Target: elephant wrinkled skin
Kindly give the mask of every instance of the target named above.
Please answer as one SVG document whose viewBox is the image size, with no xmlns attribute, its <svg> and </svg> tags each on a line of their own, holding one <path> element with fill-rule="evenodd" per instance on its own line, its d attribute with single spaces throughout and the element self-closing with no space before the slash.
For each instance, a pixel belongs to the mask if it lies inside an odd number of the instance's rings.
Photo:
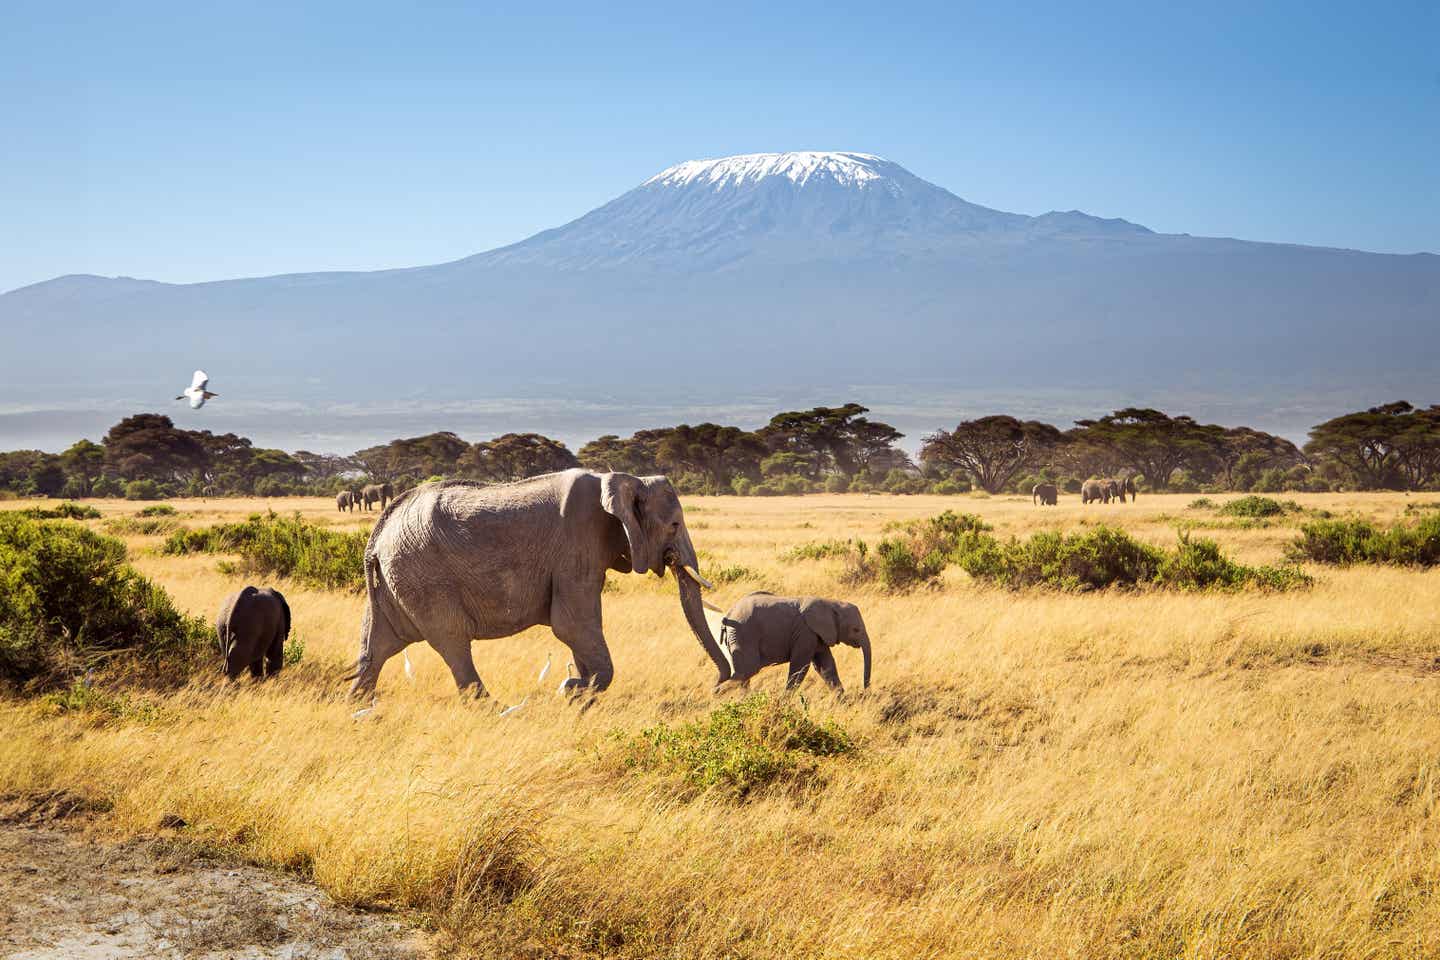
<svg viewBox="0 0 1440 960">
<path fill-rule="evenodd" d="M 401 495 L 377 518 L 364 555 L 367 599 L 352 693 L 372 692 L 384 663 L 410 643 L 426 641 L 443 657 L 461 691 L 486 696 L 471 656 L 471 640 L 506 637 L 536 625 L 546 625 L 570 648 L 579 676 L 566 680 L 566 690 L 604 690 L 613 680 L 613 665 L 602 629 L 601 594 L 607 569 L 662 575 L 668 566 L 676 577 L 686 618 L 724 682 L 731 672 L 704 618 L 698 585 L 684 569 L 697 570 L 698 560 L 686 528 L 679 498 L 668 479 L 572 469 L 510 484 L 488 485 L 460 479 L 422 485 Z"/>
</svg>

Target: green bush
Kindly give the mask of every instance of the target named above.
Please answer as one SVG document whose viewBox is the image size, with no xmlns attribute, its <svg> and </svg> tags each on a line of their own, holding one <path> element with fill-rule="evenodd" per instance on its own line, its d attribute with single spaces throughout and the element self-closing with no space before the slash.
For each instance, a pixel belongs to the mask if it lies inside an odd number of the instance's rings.
<svg viewBox="0 0 1440 960">
<path fill-rule="evenodd" d="M 1287 513 L 1300 512 L 1303 508 L 1293 500 L 1281 502 L 1269 497 L 1249 495 L 1230 502 L 1222 506 L 1219 511 L 1221 515 L 1249 518 L 1265 518 L 1283 515 Z"/>
<path fill-rule="evenodd" d="M 850 479 L 840 474 L 835 474 L 828 477 L 825 482 L 825 491 L 829 493 L 845 493 L 850 487 Z"/>
<path fill-rule="evenodd" d="M 197 553 L 221 554 L 238 553 L 242 559 L 240 569 L 249 572 L 287 577 L 306 584 L 327 588 L 364 589 L 363 557 L 369 534 L 365 532 L 336 532 L 302 519 L 297 512 L 293 517 L 282 517 L 272 512 L 267 514 L 253 514 L 244 522 L 222 524 L 206 528 L 176 531 L 165 544 L 162 552 L 174 555 Z"/>
<path fill-rule="evenodd" d="M 1134 540 L 1122 531 L 1108 526 L 1099 526 L 1087 532 L 1067 536 L 1055 531 L 1039 531 L 1024 541 L 1012 540 L 1007 544 L 996 544 L 991 537 L 974 538 L 957 551 L 955 561 L 972 577 L 994 581 L 1013 588 L 1047 585 L 1069 590 L 1084 590 L 1116 586 L 1134 586 L 1154 580 L 1164 556 L 1160 550 Z"/>
<path fill-rule="evenodd" d="M 1198 510 L 1203 509 L 1207 510 L 1216 508 L 1216 503 L 1208 497 L 1201 497 L 1192 501 L 1188 504 L 1187 509 L 1193 509 Z"/>
<path fill-rule="evenodd" d="M 147 506 L 138 511 L 137 516 L 144 518 L 175 516 L 178 511 L 172 505 L 166 504 L 156 504 Z"/>
<path fill-rule="evenodd" d="M 618 751 L 618 765 L 624 771 L 658 774 L 674 794 L 688 799 L 710 791 L 740 800 L 769 785 L 804 783 L 819 773 L 819 760 L 853 752 L 857 748 L 848 733 L 834 721 L 814 722 L 802 706 L 789 698 L 777 699 L 758 693 L 712 711 L 708 718 L 674 727 L 662 723 L 632 736 L 617 730 L 610 735 Z"/>
<path fill-rule="evenodd" d="M 1440 515 L 1423 516 L 1416 524 L 1398 523 L 1383 529 L 1367 520 L 1356 518 L 1332 519 L 1326 517 L 1302 524 L 1299 536 L 1290 550 L 1292 558 L 1327 564 L 1344 565 L 1363 563 L 1429 567 L 1440 563 Z"/>
<path fill-rule="evenodd" d="M 54 519 L 70 519 L 79 520 L 98 519 L 103 515 L 93 507 L 72 502 L 63 502 L 57 506 L 45 508 L 38 507 L 17 511 L 22 515 L 31 519 L 41 520 Z"/>
<path fill-rule="evenodd" d="M 842 557 L 855 551 L 855 543 L 851 540 L 830 540 L 819 542 L 813 542 L 797 545 L 781 555 L 780 560 L 788 562 L 794 562 L 804 560 L 812 560 L 816 561 L 833 557 Z"/>
<path fill-rule="evenodd" d="M 1249 586 L 1280 591 L 1311 585 L 1314 579 L 1292 567 L 1263 566 L 1248 567 L 1223 556 L 1217 543 L 1207 539 L 1194 540 L 1182 533 L 1175 551 L 1167 554 L 1162 561 L 1154 581 L 1157 586 L 1184 590 L 1235 589 Z"/>
<path fill-rule="evenodd" d="M 141 479 L 132 481 L 126 484 L 124 490 L 124 499 L 144 501 L 161 499 L 164 494 L 157 482 L 150 479 Z"/>
<path fill-rule="evenodd" d="M 970 492 L 972 488 L 969 482 L 952 478 L 936 482 L 931 488 L 932 493 L 944 495 L 956 495 Z"/>
<path fill-rule="evenodd" d="M 739 565 L 729 565 L 722 567 L 714 568 L 707 571 L 708 578 L 717 583 L 731 583 L 745 579 L 758 579 L 758 574 L 746 567 Z"/>
<path fill-rule="evenodd" d="M 149 675 L 183 678 L 209 648 L 213 632 L 203 621 L 180 613 L 163 590 L 126 564 L 124 544 L 74 523 L 41 521 L 11 513 L 0 515 L 0 679 L 43 687 L 65 682 L 84 671 L 113 665 L 164 664 L 164 669 L 147 669 Z"/>
</svg>

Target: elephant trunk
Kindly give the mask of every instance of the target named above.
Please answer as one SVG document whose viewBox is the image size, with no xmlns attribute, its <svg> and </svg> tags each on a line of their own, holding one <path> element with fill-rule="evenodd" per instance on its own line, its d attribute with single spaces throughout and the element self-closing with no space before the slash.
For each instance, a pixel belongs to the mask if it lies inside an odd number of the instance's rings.
<svg viewBox="0 0 1440 960">
<path fill-rule="evenodd" d="M 730 664 L 721 651 L 711 631 L 703 609 L 700 585 L 685 570 L 677 556 L 670 565 L 678 586 L 681 604 L 687 621 L 706 653 L 717 668 L 718 675 L 717 684 L 729 680 L 731 676 Z"/>
<path fill-rule="evenodd" d="M 863 656 L 863 673 L 862 688 L 868 689 L 871 677 L 871 645 L 868 635 L 861 641 L 860 646 Z"/>
</svg>

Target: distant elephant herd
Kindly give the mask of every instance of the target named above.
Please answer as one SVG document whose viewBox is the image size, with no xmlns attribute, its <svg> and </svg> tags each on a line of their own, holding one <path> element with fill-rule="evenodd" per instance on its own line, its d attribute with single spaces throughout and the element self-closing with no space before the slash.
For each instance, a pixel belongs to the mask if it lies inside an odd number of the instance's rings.
<svg viewBox="0 0 1440 960">
<path fill-rule="evenodd" d="M 1132 500 L 1139 499 L 1133 477 L 1119 478 L 1091 479 L 1084 482 L 1081 488 L 1082 505 L 1094 502 L 1110 503 L 1113 498 L 1124 504 L 1128 498 Z M 1053 506 L 1057 504 L 1059 492 L 1057 486 L 1052 483 L 1036 483 L 1032 490 L 1032 503 Z"/>
<path fill-rule="evenodd" d="M 372 698 L 383 665 L 413 643 L 425 641 L 442 657 L 462 695 L 488 696 L 470 654 L 472 640 L 509 637 L 535 625 L 548 625 L 572 656 L 560 693 L 601 692 L 613 681 L 614 668 L 602 627 L 601 594 L 608 571 L 674 577 L 683 616 L 716 670 L 715 691 L 732 682 L 743 688 L 764 665 L 788 664 L 787 690 L 799 685 L 811 666 L 836 693 L 844 693 L 831 648 L 845 643 L 863 654 L 863 687 L 870 686 L 872 644 L 859 609 L 851 603 L 814 597 L 781 597 L 763 591 L 745 595 L 726 612 L 702 599 L 701 588 L 714 588 L 700 573 L 678 495 L 667 477 L 572 469 L 508 484 L 450 480 L 420 485 L 393 499 L 387 483 L 339 493 L 335 501 L 341 511 L 380 502 L 383 512 L 372 528 L 363 558 L 366 597 L 351 693 Z M 234 679 L 247 670 L 258 679 L 282 669 L 291 611 L 278 591 L 248 586 L 225 600 L 216 624 L 227 676 Z M 723 614 L 717 641 L 704 610 Z"/>
<path fill-rule="evenodd" d="M 357 490 L 342 491 L 335 496 L 337 510 L 348 512 L 357 509 L 371 510 L 377 502 L 382 511 L 394 496 L 392 484 L 386 483 L 367 485 Z"/>
</svg>

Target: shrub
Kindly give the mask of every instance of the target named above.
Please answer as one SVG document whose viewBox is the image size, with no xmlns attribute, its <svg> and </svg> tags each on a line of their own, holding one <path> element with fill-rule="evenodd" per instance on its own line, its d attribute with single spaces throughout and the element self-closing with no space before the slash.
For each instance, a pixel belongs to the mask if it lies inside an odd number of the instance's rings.
<svg viewBox="0 0 1440 960">
<path fill-rule="evenodd" d="M 739 565 L 729 565 L 707 571 L 709 579 L 717 583 L 730 583 L 745 579 L 758 579 L 758 574 L 746 567 Z"/>
<path fill-rule="evenodd" d="M 855 543 L 851 540 L 830 540 L 821 542 L 813 542 L 797 545 L 781 555 L 780 560 L 788 562 L 793 562 L 803 560 L 812 560 L 816 561 L 832 557 L 845 556 L 855 551 Z"/>
<path fill-rule="evenodd" d="M 1369 521 L 1358 518 L 1331 519 L 1321 518 L 1303 524 L 1299 536 L 1290 550 L 1292 558 L 1322 563 L 1342 565 L 1365 563 L 1429 567 L 1440 563 L 1440 515 L 1432 514 L 1411 525 L 1400 522 L 1384 530 Z"/>
<path fill-rule="evenodd" d="M 836 474 L 827 478 L 825 482 L 825 490 L 829 493 L 844 493 L 850 488 L 850 479 L 842 475 Z"/>
<path fill-rule="evenodd" d="M 956 560 L 965 571 L 980 579 L 990 579 L 1014 588 L 1045 584 L 1069 590 L 1085 590 L 1119 585 L 1133 586 L 1154 580 L 1163 556 L 1161 551 L 1132 539 L 1121 530 L 1100 525 L 1087 532 L 1068 536 L 1052 531 L 1040 531 L 1024 541 L 1013 540 L 996 550 L 982 540 L 976 540 L 957 553 Z"/>
<path fill-rule="evenodd" d="M 364 589 L 363 556 L 369 534 L 365 532 L 335 532 L 303 519 L 297 513 L 292 517 L 282 517 L 272 513 L 251 515 L 245 522 L 223 524 L 201 529 L 176 531 L 164 545 L 163 552 L 174 555 L 197 553 L 238 553 L 242 559 L 241 570 L 291 578 L 299 582 L 326 588 Z"/>
<path fill-rule="evenodd" d="M 973 532 L 964 536 L 950 558 L 974 578 L 1016 589 L 1042 585 L 1075 592 L 1116 587 L 1153 587 L 1188 590 L 1256 588 L 1282 590 L 1308 586 L 1313 580 L 1294 568 L 1247 567 L 1225 558 L 1212 540 L 1192 540 L 1182 533 L 1177 549 L 1169 552 L 1134 540 L 1122 531 L 1102 525 L 1083 533 L 1068 535 L 1044 530 L 1023 541 L 1013 539 L 1004 545 L 985 533 Z"/>
<path fill-rule="evenodd" d="M 13 514 L 0 514 L 0 679 L 47 687 L 91 669 L 139 660 L 153 666 L 163 663 L 165 669 L 146 669 L 149 675 L 183 678 L 209 648 L 211 631 L 204 621 L 184 615 L 176 609 L 165 592 L 125 563 L 125 546 L 120 542 L 73 523 L 41 521 Z"/>
<path fill-rule="evenodd" d="M 1269 497 L 1249 495 L 1230 502 L 1222 506 L 1219 511 L 1222 515 L 1249 518 L 1262 518 L 1280 516 L 1288 512 L 1299 512 L 1303 509 L 1294 500 L 1281 502 Z"/>
<path fill-rule="evenodd" d="M 747 477 L 741 476 L 733 479 L 731 483 L 731 487 L 735 494 L 742 496 L 752 495 L 754 484 L 752 480 Z"/>
<path fill-rule="evenodd" d="M 972 488 L 969 482 L 952 477 L 935 483 L 931 488 L 932 493 L 944 495 L 956 495 L 970 492 Z"/>
<path fill-rule="evenodd" d="M 150 479 L 133 480 L 124 486 L 124 499 L 145 501 L 162 499 L 163 493 L 158 483 Z"/>
<path fill-rule="evenodd" d="M 853 752 L 856 748 L 849 734 L 834 721 L 814 722 L 802 706 L 791 699 L 777 699 L 759 693 L 713 710 L 706 719 L 672 727 L 662 723 L 632 736 L 616 730 L 611 736 L 618 749 L 618 760 L 621 770 L 656 773 L 668 783 L 671 792 L 688 799 L 710 791 L 739 800 L 768 785 L 808 782 L 819 772 L 818 760 Z"/>
<path fill-rule="evenodd" d="M 168 504 L 156 504 L 147 506 L 138 511 L 137 516 L 145 518 L 173 516 L 177 515 L 177 509 Z"/>
<path fill-rule="evenodd" d="M 98 519 L 103 515 L 93 507 L 72 502 L 63 502 L 56 507 L 44 508 L 30 508 L 17 512 L 31 519 L 39 520 L 56 519 L 70 519 L 79 520 Z"/>
<path fill-rule="evenodd" d="M 1157 586 L 1186 590 L 1233 589 L 1250 586 L 1274 590 L 1284 590 L 1310 585 L 1314 579 L 1294 568 L 1269 566 L 1248 567 L 1223 556 L 1217 543 L 1207 539 L 1192 540 L 1187 534 L 1181 533 L 1176 551 L 1166 555 L 1161 563 L 1154 581 Z"/>
<path fill-rule="evenodd" d="M 1193 509 L 1197 510 L 1204 509 L 1215 509 L 1216 503 L 1208 497 L 1201 497 L 1192 501 L 1188 504 L 1187 509 Z"/>
</svg>

